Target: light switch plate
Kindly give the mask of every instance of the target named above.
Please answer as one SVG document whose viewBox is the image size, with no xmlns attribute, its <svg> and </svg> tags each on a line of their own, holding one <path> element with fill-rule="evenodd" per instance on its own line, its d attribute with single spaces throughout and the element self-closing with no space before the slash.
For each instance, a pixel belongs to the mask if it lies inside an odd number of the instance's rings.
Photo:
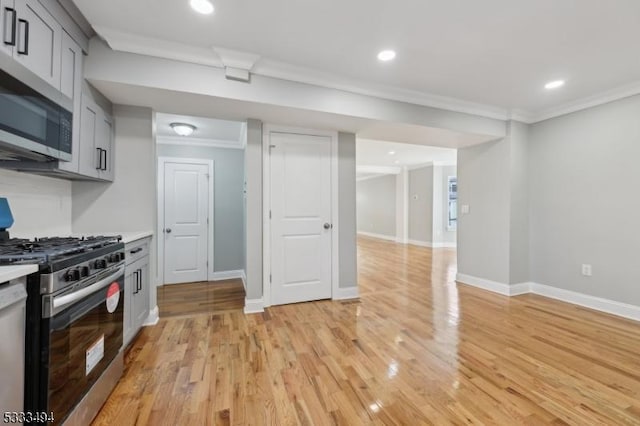
<svg viewBox="0 0 640 426">
<path fill-rule="evenodd" d="M 470 206 L 468 205 L 461 205 L 461 214 L 469 214 L 470 212 Z"/>
</svg>

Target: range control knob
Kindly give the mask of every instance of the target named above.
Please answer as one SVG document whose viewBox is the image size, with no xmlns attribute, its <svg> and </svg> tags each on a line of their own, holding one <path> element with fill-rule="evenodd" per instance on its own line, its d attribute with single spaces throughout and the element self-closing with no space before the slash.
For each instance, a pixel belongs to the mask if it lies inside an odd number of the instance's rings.
<svg viewBox="0 0 640 426">
<path fill-rule="evenodd" d="M 73 281 L 77 281 L 80 280 L 80 272 L 77 268 L 72 270 L 68 270 L 65 275 L 65 281 L 69 282 Z"/>
<path fill-rule="evenodd" d="M 83 266 L 80 270 L 80 277 L 83 278 L 88 276 L 90 272 L 90 271 L 89 267 L 85 266 Z"/>
<path fill-rule="evenodd" d="M 107 263 L 106 259 L 98 259 L 100 260 L 96 260 L 94 265 L 95 269 L 104 269 L 107 267 Z"/>
<path fill-rule="evenodd" d="M 120 262 L 121 259 L 120 254 L 121 253 L 114 253 L 109 256 L 109 260 L 111 263 L 115 263 Z"/>
</svg>

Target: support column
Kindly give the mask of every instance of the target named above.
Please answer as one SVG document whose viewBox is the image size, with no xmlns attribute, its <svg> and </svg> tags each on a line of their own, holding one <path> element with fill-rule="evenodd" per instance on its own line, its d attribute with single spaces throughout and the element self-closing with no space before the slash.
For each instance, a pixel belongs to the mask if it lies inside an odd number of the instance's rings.
<svg viewBox="0 0 640 426">
<path fill-rule="evenodd" d="M 409 206 L 409 181 L 408 176 L 409 176 L 407 167 L 403 167 L 400 173 L 396 177 L 396 242 L 404 244 L 408 244 L 409 222 L 408 218 Z"/>
</svg>

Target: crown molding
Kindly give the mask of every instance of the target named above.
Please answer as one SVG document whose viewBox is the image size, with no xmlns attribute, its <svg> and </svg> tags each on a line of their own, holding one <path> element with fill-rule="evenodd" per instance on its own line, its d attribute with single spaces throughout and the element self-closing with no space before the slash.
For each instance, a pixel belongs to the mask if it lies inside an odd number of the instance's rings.
<svg viewBox="0 0 640 426">
<path fill-rule="evenodd" d="M 194 146 L 201 147 L 216 148 L 239 149 L 244 149 L 243 143 L 240 141 L 211 139 L 188 137 L 170 136 L 157 136 L 156 140 L 157 144 L 166 145 Z"/>
<path fill-rule="evenodd" d="M 533 115 L 531 123 L 535 123 L 594 107 L 640 94 L 640 80 L 636 82 L 610 90 L 579 99 L 553 108 L 548 109 Z"/>
<path fill-rule="evenodd" d="M 344 91 L 356 94 L 374 97 L 505 121 L 512 120 L 532 124 L 636 95 L 640 93 L 640 81 L 543 110 L 534 112 L 520 109 L 503 108 L 470 101 L 391 86 L 372 83 L 365 83 L 360 80 L 342 77 L 334 74 L 272 60 L 249 52 L 238 51 L 217 47 L 205 48 L 128 33 L 101 26 L 94 26 L 95 31 L 113 50 L 180 61 L 225 69 L 226 62 L 241 65 L 241 69 L 250 69 L 252 74 Z"/>
</svg>

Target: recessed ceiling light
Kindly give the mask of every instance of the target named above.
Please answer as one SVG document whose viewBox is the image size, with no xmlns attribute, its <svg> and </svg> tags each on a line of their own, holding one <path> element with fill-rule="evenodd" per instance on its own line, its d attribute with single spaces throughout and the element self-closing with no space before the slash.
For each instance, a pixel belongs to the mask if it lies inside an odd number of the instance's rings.
<svg viewBox="0 0 640 426">
<path fill-rule="evenodd" d="M 393 151 L 389 151 L 388 154 L 391 155 L 395 155 L 396 153 L 396 152 L 392 150 Z"/>
<path fill-rule="evenodd" d="M 190 136 L 196 129 L 196 127 L 192 125 L 184 123 L 171 123 L 170 126 L 174 131 L 174 132 L 180 136 Z"/>
<path fill-rule="evenodd" d="M 396 56 L 396 52 L 392 50 L 384 50 L 380 52 L 379 52 L 378 56 L 377 56 L 380 61 L 388 61 L 393 60 Z"/>
<path fill-rule="evenodd" d="M 549 90 L 559 88 L 565 85 L 565 81 L 563 80 L 557 80 L 549 82 L 544 86 L 544 87 Z"/>
<path fill-rule="evenodd" d="M 190 4 L 193 9 L 197 12 L 203 14 L 210 14 L 214 12 L 214 7 L 212 3 L 208 0 L 190 0 Z"/>
</svg>

